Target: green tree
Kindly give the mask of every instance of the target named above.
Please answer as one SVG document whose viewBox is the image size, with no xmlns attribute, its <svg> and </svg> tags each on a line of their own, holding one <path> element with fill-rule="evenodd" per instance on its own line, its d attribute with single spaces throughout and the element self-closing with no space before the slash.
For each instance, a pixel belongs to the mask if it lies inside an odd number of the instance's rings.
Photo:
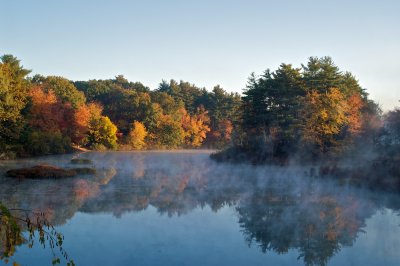
<svg viewBox="0 0 400 266">
<path fill-rule="evenodd" d="M 232 126 L 233 124 L 238 122 L 238 111 L 241 104 L 241 96 L 237 93 L 228 93 L 217 84 L 210 93 L 205 89 L 200 89 L 201 95 L 195 98 L 195 105 L 198 108 L 202 106 L 208 111 L 208 115 L 210 119 L 210 124 L 209 122 L 210 129 L 204 142 L 206 146 L 220 148 L 229 144 L 231 138 Z"/>
<path fill-rule="evenodd" d="M 243 129 L 247 134 L 247 144 L 265 154 L 264 156 L 285 158 L 296 149 L 301 121 L 299 117 L 300 101 L 304 94 L 304 86 L 300 70 L 286 64 L 281 64 L 277 71 L 271 73 L 268 69 L 261 77 L 257 78 L 254 74 L 250 77 L 247 89 L 244 93 L 242 111 L 243 109 Z"/>
<path fill-rule="evenodd" d="M 92 147 L 99 147 L 103 146 L 110 149 L 114 149 L 117 148 L 117 138 L 116 134 L 117 132 L 117 128 L 111 121 L 108 117 L 104 116 L 98 117 L 92 117 L 89 123 L 89 131 L 88 136 L 89 142 Z"/>
<path fill-rule="evenodd" d="M 71 144 L 71 140 L 68 136 L 62 135 L 60 131 L 52 132 L 36 130 L 33 130 L 29 132 L 27 144 L 25 148 L 25 151 L 32 155 L 62 154 L 72 151 Z"/>
<path fill-rule="evenodd" d="M 300 69 L 295 69 L 289 64 L 283 64 L 270 76 L 265 76 L 261 81 L 261 86 L 267 89 L 266 96 L 266 113 L 269 117 L 267 118 L 270 130 L 271 137 L 273 137 L 274 145 L 273 150 L 274 156 L 281 157 L 287 157 L 291 153 L 296 152 L 302 121 L 299 115 L 301 107 L 300 101 L 305 94 L 304 89 L 304 83 L 301 76 Z"/>
<path fill-rule="evenodd" d="M 376 114 L 374 104 L 368 99 L 367 94 L 360 86 L 354 76 L 348 72 L 342 73 L 330 57 L 310 57 L 308 63 L 300 68 L 294 68 L 289 64 L 282 64 L 274 73 L 268 70 L 259 77 L 251 75 L 246 89 L 242 98 L 241 118 L 235 129 L 234 145 L 256 161 L 286 161 L 290 155 L 295 154 L 301 149 L 303 158 L 305 153 L 312 152 L 314 159 L 326 154 L 340 154 L 346 145 L 352 145 L 355 141 L 366 129 L 366 117 L 372 117 Z"/>
<path fill-rule="evenodd" d="M 116 124 L 121 133 L 125 135 L 129 133 L 131 125 L 135 120 L 145 122 L 147 128 L 147 120 L 153 120 L 149 117 L 152 113 L 152 104 L 149 89 L 139 82 L 128 82 L 121 74 L 114 79 L 104 80 L 91 80 L 87 82 L 80 81 L 75 83 L 78 88 L 84 92 L 89 102 L 96 102 L 101 103 L 104 107 L 104 115 L 108 116 L 114 124 Z"/>
<path fill-rule="evenodd" d="M 342 73 L 339 69 L 334 63 L 331 57 L 320 57 L 322 58 L 314 57 L 310 57 L 307 65 L 302 65 L 303 71 L 303 75 L 307 88 L 315 90 L 319 93 L 327 92 L 331 88 L 339 88 L 341 91 L 343 81 L 343 77 Z"/>
<path fill-rule="evenodd" d="M 181 146 L 184 140 L 185 134 L 184 130 L 182 127 L 181 121 L 177 120 L 174 120 L 171 116 L 167 115 L 161 115 L 157 123 L 155 130 L 150 133 L 149 137 L 152 143 L 158 148 L 176 148 Z"/>
<path fill-rule="evenodd" d="M 21 132 L 24 124 L 23 117 L 21 113 L 25 107 L 27 102 L 27 94 L 29 87 L 29 83 L 26 76 L 31 72 L 20 65 L 20 61 L 12 55 L 4 55 L 1 57 L 0 70 L 0 152 L 6 152 L 15 149 L 15 145 L 18 145 Z"/>
<path fill-rule="evenodd" d="M 381 131 L 380 142 L 381 150 L 381 154 L 385 155 L 393 160 L 397 156 L 396 160 L 399 160 L 400 154 L 400 109 L 395 108 L 397 109 L 390 111 L 384 115 L 384 126 Z"/>
<path fill-rule="evenodd" d="M 164 92 L 172 96 L 175 100 L 183 102 L 186 110 L 191 114 L 195 113 L 197 107 L 195 103 L 197 98 L 201 96 L 201 89 L 197 87 L 193 84 L 181 80 L 179 83 L 172 79 L 169 84 L 163 80 L 159 86 L 158 91 L 160 92 Z"/>
<path fill-rule="evenodd" d="M 173 97 L 167 93 L 159 91 L 155 91 L 151 93 L 151 98 L 153 103 L 157 103 L 161 107 L 165 114 L 167 114 L 171 115 L 177 112 L 182 108 L 184 108 L 184 103 L 180 100 L 178 100 Z"/>
<path fill-rule="evenodd" d="M 20 60 L 19 60 L 11 55 L 4 55 L 1 57 L 0 70 L 0 121 L 14 121 L 18 120 L 21 116 L 21 110 L 25 107 L 28 88 L 28 82 L 25 77 L 30 73 L 30 70 L 26 70 L 20 64 Z"/>
</svg>

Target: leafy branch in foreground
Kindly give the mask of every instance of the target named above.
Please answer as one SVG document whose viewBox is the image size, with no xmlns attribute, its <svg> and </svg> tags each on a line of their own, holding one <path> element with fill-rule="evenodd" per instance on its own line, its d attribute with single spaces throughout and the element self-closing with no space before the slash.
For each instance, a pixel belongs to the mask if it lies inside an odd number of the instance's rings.
<svg viewBox="0 0 400 266">
<path fill-rule="evenodd" d="M 24 244 L 28 245 L 29 249 L 33 247 L 36 235 L 41 246 L 45 249 L 47 244 L 50 248 L 53 256 L 52 265 L 61 264 L 61 256 L 67 261 L 67 266 L 74 266 L 75 264 L 73 260 L 69 258 L 68 253 L 63 248 L 64 236 L 55 229 L 47 220 L 44 212 L 33 212 L 29 210 L 19 209 L 10 209 L 0 203 L 0 260 L 3 260 L 7 264 L 13 256 L 17 246 Z M 29 235 L 28 240 L 23 237 L 23 231 L 27 231 Z M 18 265 L 15 261 L 12 265 Z"/>
</svg>

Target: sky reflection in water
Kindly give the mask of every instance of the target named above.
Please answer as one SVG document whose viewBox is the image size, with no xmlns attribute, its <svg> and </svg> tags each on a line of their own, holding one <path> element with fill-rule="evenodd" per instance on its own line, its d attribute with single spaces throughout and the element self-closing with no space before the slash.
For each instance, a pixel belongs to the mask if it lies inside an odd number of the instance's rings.
<svg viewBox="0 0 400 266">
<path fill-rule="evenodd" d="M 83 153 L 81 157 L 90 158 L 98 171 L 95 177 L 83 177 L 60 180 L 27 180 L 21 181 L 0 177 L 0 201 L 7 206 L 46 212 L 48 218 L 65 237 L 64 247 L 77 265 L 323 265 L 398 265 L 400 261 L 398 251 L 400 247 L 400 197 L 338 184 L 330 180 L 318 180 L 307 177 L 308 168 L 257 167 L 246 165 L 217 164 L 210 160 L 207 153 L 189 152 L 140 152 L 112 153 Z M 23 265 L 51 265 L 51 253 L 37 245 L 30 249 L 23 245 L 18 247 L 14 259 Z M 3 163 L 2 168 L 6 169 L 18 166 L 45 162 L 68 167 L 72 156 L 64 155 L 14 162 Z"/>
</svg>

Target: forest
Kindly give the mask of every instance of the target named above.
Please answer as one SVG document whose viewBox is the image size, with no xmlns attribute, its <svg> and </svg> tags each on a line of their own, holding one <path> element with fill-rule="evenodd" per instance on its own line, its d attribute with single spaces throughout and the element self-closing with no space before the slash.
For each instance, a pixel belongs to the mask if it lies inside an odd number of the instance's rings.
<svg viewBox="0 0 400 266">
<path fill-rule="evenodd" d="M 343 72 L 334 63 L 330 57 L 310 57 L 308 62 L 297 69 L 289 64 L 283 64 L 275 71 L 266 70 L 261 76 L 251 75 L 246 88 L 243 93 L 242 101 L 232 140 L 232 146 L 213 157 L 217 159 L 235 161 L 248 160 L 254 163 L 271 163 L 286 164 L 293 161 L 311 162 L 325 160 L 334 160 L 351 157 L 353 160 L 378 153 L 382 156 L 394 159 L 398 159 L 400 148 L 400 110 L 398 109 L 383 113 L 379 105 L 369 98 L 366 90 L 361 87 L 357 79 L 349 72 Z"/>
<path fill-rule="evenodd" d="M 219 86 L 215 86 L 211 92 L 185 81 L 163 80 L 154 91 L 139 82 L 130 82 L 121 75 L 107 80 L 72 81 L 58 76 L 29 75 L 30 71 L 24 68 L 18 59 L 11 55 L 2 55 L 0 67 L 0 158 L 9 158 L 70 152 L 75 149 L 108 150 L 176 149 L 181 148 L 209 148 L 222 150 L 211 157 L 219 161 L 284 164 L 295 161 L 306 162 L 346 160 L 350 158 L 353 162 L 375 158 L 391 165 L 397 164 L 400 156 L 400 109 L 383 113 L 379 105 L 370 99 L 367 92 L 350 72 L 341 71 L 330 57 L 310 57 L 307 63 L 298 68 L 282 63 L 276 71 L 266 70 L 260 77 L 252 73 L 242 94 L 229 93 Z"/>
<path fill-rule="evenodd" d="M 152 155 L 135 154 L 136 158 L 122 159 L 134 153 L 91 153 L 103 170 L 91 179 L 60 179 L 53 183 L 53 190 L 65 192 L 50 194 L 58 198 L 61 208 L 71 208 L 64 214 L 73 215 L 80 208 L 86 213 L 109 212 L 121 217 L 124 212 L 144 210 L 152 204 L 159 212 L 180 215 L 207 203 L 214 212 L 227 205 L 235 207 L 242 232 L 249 245 L 256 243 L 262 252 L 273 251 L 280 254 L 296 249 L 306 265 L 325 265 L 344 246 L 351 246 L 362 229 L 364 221 L 373 215 L 370 207 L 377 203 L 368 201 L 368 207 L 364 207 L 363 201 L 357 202 L 352 194 L 342 198 L 341 189 L 333 196 L 329 186 L 316 187 L 316 178 L 332 177 L 342 187 L 346 184 L 398 193 L 400 188 L 400 109 L 383 112 L 378 104 L 372 100 L 353 74 L 340 70 L 330 57 L 310 57 L 306 63 L 297 68 L 289 64 L 281 64 L 276 71 L 267 70 L 261 75 L 251 74 L 242 95 L 228 92 L 217 85 L 210 91 L 185 81 L 163 80 L 154 91 L 140 82 L 131 82 L 121 75 L 105 80 L 72 81 L 60 76 L 29 75 L 31 71 L 23 67 L 19 59 L 11 55 L 2 55 L 0 66 L 0 160 L 91 150 L 99 151 L 116 150 L 121 151 L 167 149 L 214 149 L 218 151 L 198 161 L 187 155 L 174 154 Z M 14 215 L 19 209 L 7 209 L 14 203 L 6 197 L 0 203 L 0 217 L 6 226 L 0 238 L 3 242 L 0 259 L 6 261 L 14 255 L 16 247 L 24 243 L 32 246 L 35 233 L 39 235 L 39 245 L 46 246 L 45 235 L 53 252 L 55 246 L 60 248 L 60 256 L 54 255 L 53 264 L 60 264 L 60 257 L 64 257 L 68 266 L 76 264 L 62 248 L 62 235 L 49 225 L 58 221 L 39 216 L 42 220 L 31 223 L 37 214 L 33 212 L 24 219 Z M 18 180 L 7 185 L 7 179 L 0 188 L 5 196 L 12 186 L 25 188 L 29 190 L 15 195 L 35 197 L 48 189 L 48 184 L 25 186 L 17 174 Z M 232 165 L 210 164 L 209 156 L 216 161 L 238 164 L 235 169 Z M 129 194 L 123 189 L 110 189 L 105 186 L 109 183 L 114 187 L 132 188 Z M 270 164 L 272 168 L 257 168 L 250 164 Z M 316 197 L 322 187 L 329 190 L 327 194 Z M 309 177 L 306 186 L 299 177 Z M 22 237 L 24 230 L 29 234 L 27 240 Z M 279 178 L 274 178 L 273 171 L 279 173 Z M 35 204 L 43 201 L 27 200 Z M 295 166 L 304 166 L 299 172 Z M 123 169 L 118 176 L 117 167 Z M 20 222 L 28 224 L 20 228 Z M 133 175 L 126 175 L 129 169 Z M 285 171 L 294 170 L 295 174 Z"/>
<path fill-rule="evenodd" d="M 120 75 L 108 80 L 71 81 L 64 77 L 36 75 L 29 77 L 30 70 L 24 68 L 18 59 L 11 55 L 2 55 L 0 69 L 0 157 L 4 159 L 40 155 L 66 153 L 78 149 L 103 150 L 127 150 L 193 148 L 220 148 L 226 146 L 230 141 L 233 128 L 232 118 L 240 106 L 241 99 L 238 93 L 229 93 L 219 86 L 215 86 L 211 92 L 184 81 L 162 81 L 157 89 L 151 90 L 139 82 L 130 82 Z"/>
</svg>

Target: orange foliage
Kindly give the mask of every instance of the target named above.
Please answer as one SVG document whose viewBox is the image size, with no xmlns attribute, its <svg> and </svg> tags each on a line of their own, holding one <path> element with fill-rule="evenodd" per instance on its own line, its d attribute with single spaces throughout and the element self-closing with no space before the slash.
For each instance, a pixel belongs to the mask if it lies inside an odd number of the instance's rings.
<svg viewBox="0 0 400 266">
<path fill-rule="evenodd" d="M 223 120 L 219 122 L 218 127 L 220 132 L 221 132 L 223 140 L 229 141 L 231 140 L 231 136 L 233 131 L 233 126 L 231 121 L 227 120 Z"/>
<path fill-rule="evenodd" d="M 36 86 L 31 88 L 30 95 L 32 104 L 30 111 L 29 123 L 31 127 L 47 132 L 60 132 L 65 133 L 71 129 L 73 115 L 73 111 L 72 107 L 70 103 L 61 103 L 57 98 L 52 90 L 45 92 L 40 86 Z"/>
<path fill-rule="evenodd" d="M 73 143 L 81 143 L 85 138 L 89 129 L 88 126 L 89 126 L 90 116 L 90 110 L 88 106 L 84 104 L 81 104 L 75 111 L 74 115 L 75 133 L 72 139 Z"/>
<path fill-rule="evenodd" d="M 362 123 L 361 108 L 362 108 L 364 104 L 362 99 L 359 94 L 354 94 L 348 98 L 347 103 L 348 110 L 348 114 L 347 116 L 349 129 L 350 133 L 355 134 L 359 133 L 361 131 Z"/>
<path fill-rule="evenodd" d="M 209 121 L 208 113 L 203 107 L 199 107 L 195 115 L 191 116 L 187 113 L 185 109 L 181 108 L 182 118 L 182 127 L 185 132 L 185 138 L 184 142 L 188 145 L 194 147 L 199 147 L 202 143 L 206 137 L 206 133 L 210 131 L 209 125 L 208 127 Z"/>
<path fill-rule="evenodd" d="M 102 110 L 102 106 L 96 103 L 92 103 L 88 104 L 82 104 L 78 106 L 74 113 L 74 125 L 73 123 L 74 130 L 74 134 L 72 137 L 72 142 L 79 144 L 86 144 L 87 139 L 86 138 L 89 131 L 89 125 L 91 119 L 96 119 L 101 117 Z"/>
<path fill-rule="evenodd" d="M 231 121 L 226 119 L 224 120 L 218 121 L 218 123 L 215 129 L 209 132 L 207 137 L 207 141 L 214 142 L 221 142 L 226 143 L 230 141 L 233 130 L 233 126 Z"/>
</svg>

